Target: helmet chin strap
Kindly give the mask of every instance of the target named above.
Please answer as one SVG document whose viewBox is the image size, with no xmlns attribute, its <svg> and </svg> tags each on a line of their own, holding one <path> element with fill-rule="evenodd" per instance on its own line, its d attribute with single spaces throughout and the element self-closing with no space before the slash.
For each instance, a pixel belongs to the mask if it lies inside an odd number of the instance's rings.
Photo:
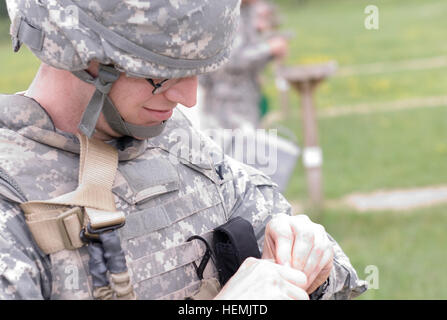
<svg viewBox="0 0 447 320">
<path fill-rule="evenodd" d="M 124 135 L 129 136 L 136 138 L 145 138 L 143 139 L 154 137 L 160 135 L 164 129 L 167 121 L 164 121 L 157 125 L 149 126 L 144 126 L 132 124 L 124 121 L 113 103 L 109 97 L 106 97 L 103 108 L 103 113 L 107 122 L 112 129 L 119 133 Z"/>
<path fill-rule="evenodd" d="M 162 132 L 166 125 L 166 121 L 154 126 L 145 126 L 132 124 L 125 121 L 121 116 L 108 95 L 113 84 L 119 77 L 120 72 L 113 67 L 100 64 L 97 78 L 92 77 L 86 70 L 74 71 L 72 73 L 81 80 L 95 86 L 96 90 L 89 102 L 82 116 L 78 127 L 81 132 L 90 138 L 93 134 L 99 117 L 102 111 L 107 122 L 112 129 L 118 133 L 128 136 L 145 139 L 157 136 Z"/>
</svg>

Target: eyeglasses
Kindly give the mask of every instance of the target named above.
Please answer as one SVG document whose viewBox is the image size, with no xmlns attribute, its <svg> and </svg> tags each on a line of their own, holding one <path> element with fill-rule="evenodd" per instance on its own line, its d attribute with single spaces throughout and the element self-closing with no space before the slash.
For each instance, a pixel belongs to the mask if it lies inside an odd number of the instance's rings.
<svg viewBox="0 0 447 320">
<path fill-rule="evenodd" d="M 154 95 L 159 94 L 166 91 L 171 87 L 180 81 L 180 79 L 178 78 L 170 79 L 166 79 L 159 81 L 155 82 L 154 80 L 150 78 L 146 78 L 146 79 L 153 87 L 152 94 Z"/>
</svg>

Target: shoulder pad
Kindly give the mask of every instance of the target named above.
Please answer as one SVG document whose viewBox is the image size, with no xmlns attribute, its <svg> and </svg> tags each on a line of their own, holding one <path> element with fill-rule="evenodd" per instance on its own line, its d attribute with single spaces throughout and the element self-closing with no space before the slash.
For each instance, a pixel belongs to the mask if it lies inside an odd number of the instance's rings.
<svg viewBox="0 0 447 320">
<path fill-rule="evenodd" d="M 13 179 L 1 168 L 0 169 L 0 197 L 13 202 L 18 203 L 26 202 L 27 200 L 24 194 L 23 193 L 15 183 Z"/>
</svg>

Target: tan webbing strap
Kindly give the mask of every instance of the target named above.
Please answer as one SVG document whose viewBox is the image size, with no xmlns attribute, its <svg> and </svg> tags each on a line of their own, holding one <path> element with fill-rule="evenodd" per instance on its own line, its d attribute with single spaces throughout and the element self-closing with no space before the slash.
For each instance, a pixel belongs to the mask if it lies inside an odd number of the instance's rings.
<svg viewBox="0 0 447 320">
<path fill-rule="evenodd" d="M 193 296 L 189 297 L 190 300 L 211 300 L 215 298 L 218 294 L 222 288 L 219 282 L 216 278 L 207 278 L 209 279 L 204 279 L 201 281 L 201 285 L 199 289 Z"/>
<path fill-rule="evenodd" d="M 75 249 L 84 245 L 79 236 L 81 231 L 89 223 L 93 230 L 107 227 L 121 225 L 125 219 L 124 214 L 117 211 L 112 189 L 118 165 L 118 153 L 116 149 L 97 139 L 88 139 L 85 135 L 78 134 L 80 145 L 79 183 L 76 190 L 47 201 L 32 201 L 24 203 L 21 206 L 25 214 L 25 219 L 34 238 L 41 249 L 48 254 L 65 249 Z M 114 291 L 118 299 L 137 299 L 126 267 L 126 271 L 119 274 L 111 274 L 113 288 L 107 287 L 95 288 L 93 294 L 95 298 L 104 299 L 112 299 Z"/>
<path fill-rule="evenodd" d="M 121 224 L 124 220 L 124 213 L 116 211 L 116 207 L 112 191 L 111 191 L 117 170 L 118 154 L 116 149 L 97 139 L 89 139 L 82 135 L 78 135 L 81 147 L 80 152 L 79 183 L 78 188 L 74 191 L 46 201 L 32 201 L 21 204 L 28 225 L 38 245 L 45 253 L 50 254 L 65 249 L 75 249 L 84 245 L 79 238 L 79 233 L 89 219 L 93 228 Z M 83 212 L 82 207 L 86 207 L 86 216 Z"/>
<path fill-rule="evenodd" d="M 60 207 L 56 210 L 46 209 L 43 214 L 35 213 L 25 215 L 27 224 L 36 242 L 43 252 L 47 254 L 54 253 L 64 249 L 73 249 L 81 247 L 83 244 L 79 237 L 79 234 L 82 228 L 83 213 L 81 207 L 76 207 L 67 210 L 67 207 Z"/>
<path fill-rule="evenodd" d="M 79 186 L 75 193 L 75 201 L 84 202 L 88 203 L 87 207 L 93 208 L 106 211 L 116 211 L 116 208 L 113 193 L 111 192 L 115 178 L 118 161 L 118 152 L 114 147 L 110 146 L 99 140 L 95 139 L 89 139 L 83 135 L 77 135 L 81 141 L 81 146 L 79 178 Z"/>
</svg>

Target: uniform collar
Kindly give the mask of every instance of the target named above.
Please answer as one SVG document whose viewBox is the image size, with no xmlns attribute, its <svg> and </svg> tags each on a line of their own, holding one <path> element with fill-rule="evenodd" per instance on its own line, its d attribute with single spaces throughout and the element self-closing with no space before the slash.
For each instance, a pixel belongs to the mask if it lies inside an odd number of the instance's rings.
<svg viewBox="0 0 447 320">
<path fill-rule="evenodd" d="M 73 134 L 62 131 L 56 128 L 51 118 L 44 108 L 35 100 L 22 94 L 17 94 L 13 95 L 0 95 L 0 107 L 2 116 L 0 120 L 0 128 L 6 128 L 17 132 L 21 135 L 40 143 L 51 146 L 55 148 L 79 154 L 80 147 L 77 137 Z M 142 154 L 147 148 L 147 140 L 138 140 L 128 137 L 115 139 L 106 142 L 118 148 L 119 160 L 130 160 L 135 158 Z"/>
</svg>

